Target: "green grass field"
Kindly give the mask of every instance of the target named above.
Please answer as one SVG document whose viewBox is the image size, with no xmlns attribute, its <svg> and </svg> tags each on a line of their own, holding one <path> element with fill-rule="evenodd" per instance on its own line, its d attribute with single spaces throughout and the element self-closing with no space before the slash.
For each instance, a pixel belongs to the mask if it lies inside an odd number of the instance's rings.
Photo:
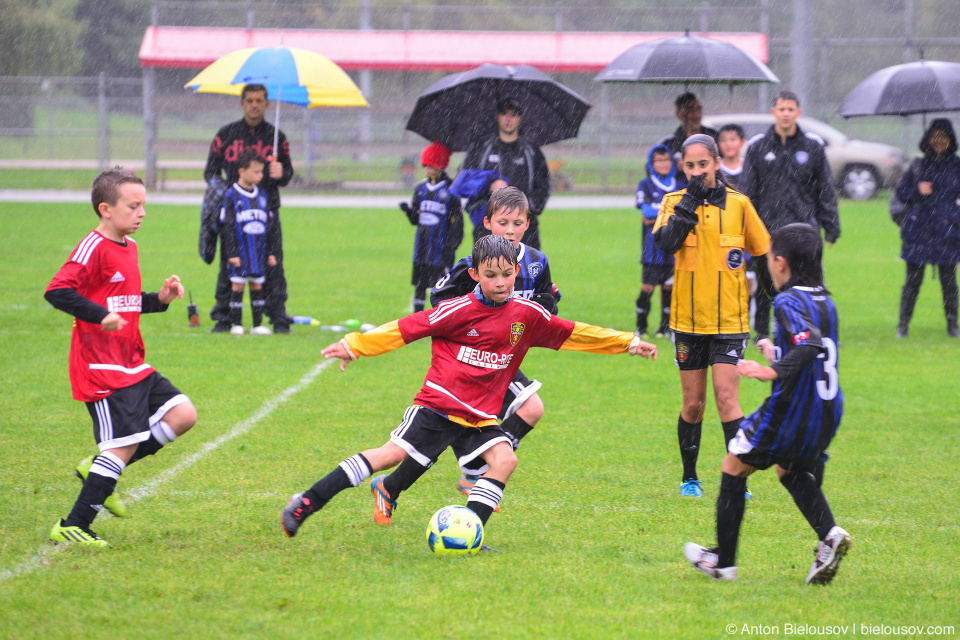
<svg viewBox="0 0 960 640">
<path fill-rule="evenodd" d="M 680 403 L 679 379 L 666 340 L 658 361 L 535 350 L 522 368 L 544 383 L 545 417 L 519 450 L 520 464 L 487 528 L 487 542 L 499 551 L 453 562 L 431 556 L 423 536 L 430 515 L 442 505 L 465 502 L 454 490 L 458 472 L 449 454 L 401 499 L 392 527 L 378 527 L 372 522 L 370 492 L 363 487 L 340 495 L 292 540 L 282 536 L 277 516 L 291 493 L 304 489 L 346 457 L 384 441 L 421 385 L 431 351 L 425 342 L 351 365 L 346 373 L 322 364 L 320 349 L 341 335 L 298 326 L 292 335 L 262 338 L 207 334 L 216 271 L 197 258 L 197 208 L 152 206 L 137 238 L 145 289 L 156 290 L 166 275 L 178 273 L 200 307 L 204 330 L 188 328 L 185 301 L 141 321 L 148 360 L 192 398 L 201 416 L 196 428 L 161 453 L 128 468 L 118 485 L 132 512 L 127 520 L 101 515 L 94 527 L 113 547 L 100 551 L 52 546 L 46 539 L 55 518 L 66 515 L 80 487 L 72 468 L 94 450 L 89 416 L 81 403 L 71 400 L 67 367 L 71 320 L 41 298 L 48 281 L 95 220 L 89 205 L 0 204 L 0 234 L 7 238 L 0 303 L 0 368 L 3 372 L 0 502 L 0 638 L 648 638 L 819 637 L 826 634 L 796 633 L 797 625 L 845 625 L 864 636 L 861 625 L 953 625 L 946 638 L 960 635 L 959 573 L 952 554 L 960 531 L 955 458 L 960 446 L 960 343 L 947 339 L 937 284 L 928 275 L 908 340 L 893 340 L 902 270 L 897 235 L 882 201 L 841 204 L 844 237 L 826 256 L 826 274 L 841 316 L 840 372 L 847 410 L 828 465 L 825 489 L 837 519 L 856 539 L 834 583 L 824 589 L 803 586 L 816 538 L 772 473 L 754 476 L 741 541 L 739 583 L 716 584 L 687 566 L 681 551 L 685 540 L 711 543 L 722 438 L 715 410 L 708 407 L 700 467 L 706 490 L 704 499 L 681 499 L 675 425 Z M 402 315 L 408 304 L 412 228 L 397 211 L 290 209 L 283 210 L 291 311 L 332 323 L 354 318 L 378 324 Z M 564 317 L 630 330 L 639 280 L 638 218 L 627 194 L 623 211 L 547 212 L 541 224 Z M 768 385 L 745 380 L 740 402 L 747 413 L 760 404 Z"/>
</svg>

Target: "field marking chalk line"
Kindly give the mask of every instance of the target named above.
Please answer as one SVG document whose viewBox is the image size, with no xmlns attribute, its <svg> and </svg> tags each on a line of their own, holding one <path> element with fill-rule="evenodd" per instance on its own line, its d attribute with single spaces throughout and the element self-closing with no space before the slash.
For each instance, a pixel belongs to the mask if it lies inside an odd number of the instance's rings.
<svg viewBox="0 0 960 640">
<path fill-rule="evenodd" d="M 311 384 L 322 371 L 337 361 L 333 359 L 319 362 L 295 384 L 284 390 L 275 397 L 266 401 L 255 414 L 237 424 L 228 432 L 214 440 L 201 445 L 200 450 L 171 467 L 161 472 L 156 478 L 141 486 L 126 492 L 131 497 L 125 501 L 131 504 L 147 497 L 154 495 L 162 485 L 198 462 L 206 456 L 233 439 L 248 432 L 292 397 Z M 27 574 L 50 564 L 53 556 L 67 545 L 47 545 L 40 548 L 30 559 L 8 569 L 0 570 L 0 582 Z"/>
</svg>

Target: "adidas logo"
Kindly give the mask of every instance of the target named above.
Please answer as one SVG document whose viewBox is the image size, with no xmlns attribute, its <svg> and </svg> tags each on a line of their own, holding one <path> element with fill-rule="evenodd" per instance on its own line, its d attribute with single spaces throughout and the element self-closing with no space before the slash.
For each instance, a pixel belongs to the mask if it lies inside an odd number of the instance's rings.
<svg viewBox="0 0 960 640">
<path fill-rule="evenodd" d="M 103 504 L 90 504 L 91 508 L 95 510 L 95 511 L 99 513 L 103 508 Z"/>
<path fill-rule="evenodd" d="M 470 329 L 470 330 L 467 334 L 468 337 L 479 337 L 479 336 L 478 332 L 474 329 Z"/>
<path fill-rule="evenodd" d="M 110 280 L 109 282 L 112 283 L 116 283 L 125 281 L 125 279 L 121 272 L 117 271 Z"/>
<path fill-rule="evenodd" d="M 727 356 L 732 357 L 738 357 L 738 354 L 736 350 L 730 350 L 727 354 Z"/>
<path fill-rule="evenodd" d="M 767 162 L 772 161 L 776 159 L 776 156 L 773 151 L 769 152 L 764 156 L 764 160 L 769 161 Z"/>
</svg>

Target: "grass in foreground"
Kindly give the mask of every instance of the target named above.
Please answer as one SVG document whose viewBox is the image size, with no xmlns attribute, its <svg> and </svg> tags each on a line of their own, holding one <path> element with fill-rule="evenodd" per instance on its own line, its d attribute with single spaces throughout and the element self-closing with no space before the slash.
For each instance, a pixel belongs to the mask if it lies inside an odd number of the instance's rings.
<svg viewBox="0 0 960 640">
<path fill-rule="evenodd" d="M 71 399 L 66 367 L 70 320 L 41 299 L 47 282 L 95 219 L 88 205 L 1 204 L 0 231 L 10 240 L 0 296 L 0 366 L 7 387 L 0 401 L 6 419 L 0 451 L 1 570 L 27 569 L 21 576 L 0 573 L 0 637 L 270 638 L 420 636 L 722 638 L 728 624 L 742 625 L 959 624 L 955 568 L 949 558 L 957 536 L 953 459 L 960 443 L 956 390 L 960 345 L 946 338 L 936 283 L 923 288 L 909 341 L 893 340 L 902 273 L 895 230 L 882 203 L 842 203 L 844 237 L 827 254 L 827 276 L 841 315 L 840 372 L 848 408 L 828 466 L 826 490 L 839 522 L 855 536 L 854 547 L 831 586 L 818 589 L 803 586 L 816 540 L 771 472 L 753 477 L 739 560 L 742 578 L 738 584 L 715 584 L 687 566 L 680 551 L 685 541 L 711 542 L 722 438 L 715 410 L 708 408 L 700 467 L 707 493 L 703 500 L 680 499 L 675 425 L 681 394 L 669 344 L 661 340 L 658 362 L 536 350 L 523 369 L 544 383 L 545 418 L 519 451 L 520 465 L 486 534 L 498 553 L 450 562 L 430 556 L 423 536 L 430 516 L 439 506 L 465 502 L 454 490 L 457 472 L 448 454 L 404 497 L 388 529 L 372 524 L 369 490 L 348 491 L 307 522 L 294 541 L 282 536 L 277 515 L 291 493 L 302 490 L 344 458 L 385 439 L 422 383 L 430 352 L 426 342 L 351 365 L 345 375 L 330 365 L 269 413 L 262 411 L 321 363 L 320 348 L 340 336 L 299 326 L 291 336 L 237 338 L 188 329 L 184 302 L 141 321 L 149 361 L 194 399 L 201 417 L 196 429 L 159 455 L 130 467 L 119 482 L 133 514 L 126 520 L 100 516 L 94 528 L 114 546 L 105 553 L 70 547 L 34 561 L 56 517 L 65 515 L 79 488 L 72 466 L 93 450 L 87 410 Z M 409 276 L 412 228 L 395 212 L 283 210 L 291 313 L 317 316 L 326 324 L 352 318 L 377 324 L 402 315 L 412 293 Z M 639 221 L 628 196 L 623 211 L 548 212 L 541 225 L 564 316 L 629 330 L 639 279 Z M 206 329 L 216 271 L 196 258 L 197 211 L 191 207 L 152 207 L 138 237 L 145 289 L 155 289 L 166 275 L 176 271 L 197 300 Z M 143 491 L 245 421 L 255 424 L 163 482 Z M 747 412 L 757 407 L 767 385 L 744 382 L 741 403 Z"/>
</svg>

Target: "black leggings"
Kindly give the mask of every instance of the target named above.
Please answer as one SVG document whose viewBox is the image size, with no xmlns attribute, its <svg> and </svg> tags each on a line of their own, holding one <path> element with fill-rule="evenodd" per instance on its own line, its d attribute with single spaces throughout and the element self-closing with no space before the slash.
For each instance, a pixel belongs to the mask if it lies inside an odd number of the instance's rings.
<svg viewBox="0 0 960 640">
<path fill-rule="evenodd" d="M 901 296 L 899 326 L 902 330 L 907 328 L 912 317 L 914 309 L 925 274 L 925 264 L 919 265 L 906 263 L 906 276 Z M 956 264 L 937 265 L 943 298 L 943 306 L 946 317 L 948 330 L 957 327 L 958 317 L 958 297 L 957 268 Z"/>
</svg>

